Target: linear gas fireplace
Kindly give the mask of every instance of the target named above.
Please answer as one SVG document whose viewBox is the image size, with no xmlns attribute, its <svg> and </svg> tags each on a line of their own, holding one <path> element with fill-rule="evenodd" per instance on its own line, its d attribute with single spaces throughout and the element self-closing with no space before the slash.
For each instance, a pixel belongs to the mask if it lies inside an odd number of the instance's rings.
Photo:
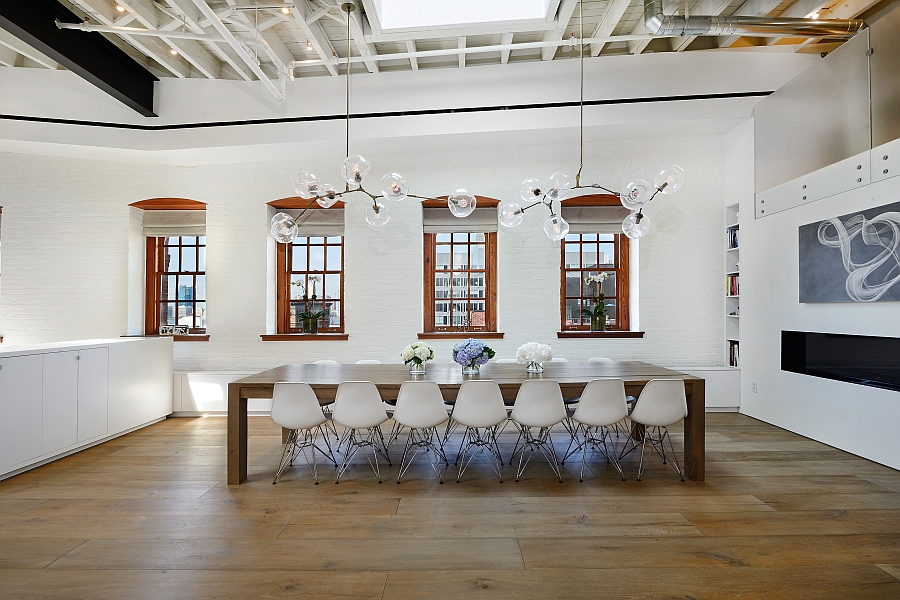
<svg viewBox="0 0 900 600">
<path fill-rule="evenodd" d="M 900 392 L 900 338 L 789 331 L 782 331 L 781 369 L 787 371 L 892 390 Z"/>
</svg>

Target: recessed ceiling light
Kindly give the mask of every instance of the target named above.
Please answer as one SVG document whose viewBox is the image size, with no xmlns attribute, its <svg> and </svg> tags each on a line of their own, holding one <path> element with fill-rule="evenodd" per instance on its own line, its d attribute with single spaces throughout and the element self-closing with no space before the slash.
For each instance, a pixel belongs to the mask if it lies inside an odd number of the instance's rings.
<svg viewBox="0 0 900 600">
<path fill-rule="evenodd" d="M 126 9 L 122 6 L 118 4 L 117 3 L 115 8 L 117 12 L 125 12 Z"/>
<path fill-rule="evenodd" d="M 174 48 L 170 48 L 170 54 L 174 56 L 178 55 L 178 53 L 176 49 Z"/>
<path fill-rule="evenodd" d="M 306 48 L 308 51 L 312 51 L 313 49 L 313 47 L 311 43 L 311 40 L 308 39 Z"/>
<path fill-rule="evenodd" d="M 286 15 L 290 14 L 290 9 L 286 6 L 281 8 L 281 12 Z"/>
</svg>

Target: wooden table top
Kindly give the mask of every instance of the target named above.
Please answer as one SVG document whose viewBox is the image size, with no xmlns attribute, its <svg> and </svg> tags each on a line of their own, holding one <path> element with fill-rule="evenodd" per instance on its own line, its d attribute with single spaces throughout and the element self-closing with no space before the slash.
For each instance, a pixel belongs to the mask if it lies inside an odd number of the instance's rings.
<svg viewBox="0 0 900 600">
<path fill-rule="evenodd" d="M 394 400 L 403 381 L 419 380 L 434 381 L 439 385 L 447 399 L 455 398 L 456 392 L 465 379 L 488 379 L 497 381 L 505 398 L 514 398 L 522 382 L 532 379 L 550 379 L 558 381 L 565 397 L 578 396 L 590 380 L 601 378 L 620 378 L 626 381 L 626 391 L 639 391 L 649 380 L 657 378 L 679 378 L 685 381 L 686 391 L 690 393 L 691 383 L 701 378 L 638 361 L 615 361 L 606 363 L 574 362 L 544 363 L 544 372 L 540 374 L 527 374 L 524 365 L 504 363 L 488 363 L 482 367 L 479 375 L 463 377 L 459 364 L 447 362 L 427 362 L 427 374 L 415 378 L 409 374 L 407 365 L 399 364 L 288 364 L 241 379 L 230 384 L 241 388 L 241 397 L 270 397 L 274 384 L 280 382 L 307 382 L 323 400 L 333 398 L 338 385 L 345 381 L 371 381 L 376 385 L 385 400 Z"/>
</svg>

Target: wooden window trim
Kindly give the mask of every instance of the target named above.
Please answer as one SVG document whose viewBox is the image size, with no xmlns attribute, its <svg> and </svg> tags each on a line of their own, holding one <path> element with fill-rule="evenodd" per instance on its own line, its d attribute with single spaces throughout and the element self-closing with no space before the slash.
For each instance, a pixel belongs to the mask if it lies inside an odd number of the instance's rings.
<svg viewBox="0 0 900 600">
<path fill-rule="evenodd" d="M 165 237 L 146 237 L 145 297 L 144 315 L 145 319 L 144 336 L 159 336 L 160 321 L 159 306 L 161 299 L 161 267 L 165 260 Z M 175 341 L 208 341 L 209 337 L 205 331 L 198 328 L 192 328 L 188 335 L 175 335 Z M 206 299 L 201 301 L 195 300 L 191 302 L 207 303 Z M 181 237 L 206 237 L 204 236 L 177 236 Z"/>
<path fill-rule="evenodd" d="M 497 232 L 485 232 L 485 249 L 486 307 L 485 326 L 481 329 L 474 329 L 470 328 L 466 331 L 453 331 L 452 327 L 447 329 L 436 329 L 434 323 L 435 316 L 434 311 L 435 298 L 434 293 L 434 280 L 436 271 L 434 267 L 437 233 L 424 233 L 424 323 L 423 332 L 419 334 L 419 339 L 465 339 L 476 334 L 491 339 L 502 337 L 502 333 L 497 332 Z M 447 299 L 452 302 L 453 298 Z"/>
<path fill-rule="evenodd" d="M 597 271 L 614 270 L 616 274 L 616 324 L 609 332 L 630 332 L 630 283 L 629 279 L 630 263 L 630 251 L 629 238 L 623 234 L 614 234 L 615 269 L 592 269 Z M 566 325 L 565 320 L 566 298 L 566 258 L 565 239 L 560 244 L 561 261 L 560 266 L 560 333 L 589 332 L 590 325 Z M 584 336 L 569 336 L 562 335 L 558 337 L 586 337 Z M 579 271 L 589 270 L 582 267 Z"/>
<path fill-rule="evenodd" d="M 154 198 L 128 204 L 132 207 L 144 210 L 207 210 L 207 204 L 199 201 L 180 198 Z"/>
<path fill-rule="evenodd" d="M 340 327 L 319 327 L 319 333 L 313 334 L 304 334 L 300 328 L 290 328 L 290 306 L 291 302 L 289 262 L 288 249 L 292 244 L 277 243 L 276 248 L 276 334 L 265 334 L 261 336 L 264 341 L 287 341 L 283 338 L 292 339 L 307 339 L 319 336 L 323 339 L 348 339 L 344 335 L 346 321 L 345 316 L 345 252 L 344 235 L 341 239 L 340 291 L 341 315 Z M 322 279 L 323 295 L 322 301 L 324 305 L 324 278 Z M 338 237 L 336 236 L 305 236 L 309 237 Z M 327 268 L 327 250 L 324 258 Z M 328 248 L 326 243 L 322 248 Z"/>
</svg>

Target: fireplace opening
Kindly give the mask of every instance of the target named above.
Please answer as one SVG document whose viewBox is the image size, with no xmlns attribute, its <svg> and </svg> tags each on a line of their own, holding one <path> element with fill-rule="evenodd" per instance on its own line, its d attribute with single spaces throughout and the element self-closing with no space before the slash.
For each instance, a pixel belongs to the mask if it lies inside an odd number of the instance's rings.
<svg viewBox="0 0 900 600">
<path fill-rule="evenodd" d="M 782 331 L 781 369 L 786 371 L 881 388 L 900 392 L 900 338 L 790 331 Z"/>
</svg>

